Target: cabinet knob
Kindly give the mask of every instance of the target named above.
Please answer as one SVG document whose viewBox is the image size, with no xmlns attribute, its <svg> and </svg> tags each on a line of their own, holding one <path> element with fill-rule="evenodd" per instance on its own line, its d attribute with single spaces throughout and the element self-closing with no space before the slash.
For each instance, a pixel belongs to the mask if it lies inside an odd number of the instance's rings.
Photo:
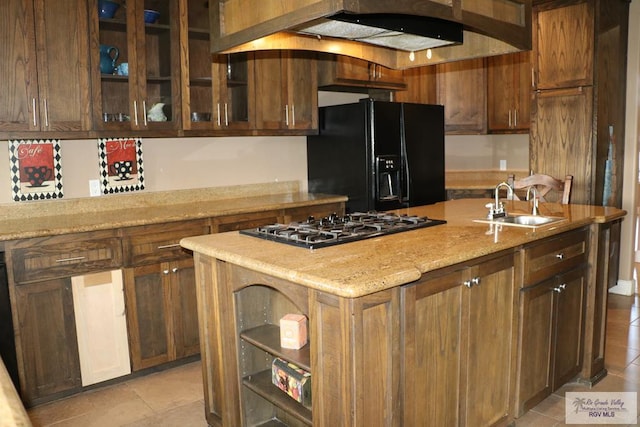
<svg viewBox="0 0 640 427">
<path fill-rule="evenodd" d="M 560 260 L 563 260 L 564 258 L 564 254 L 562 253 L 558 253 L 557 255 L 556 253 L 556 258 Z"/>
<path fill-rule="evenodd" d="M 178 272 L 178 268 L 176 267 L 175 267 L 171 269 L 172 273 L 176 273 Z"/>
<path fill-rule="evenodd" d="M 557 287 L 555 287 L 554 286 L 553 291 L 557 293 L 562 293 L 566 288 L 566 284 L 562 284 Z"/>
<path fill-rule="evenodd" d="M 469 280 L 467 280 L 463 282 L 463 285 L 469 288 L 470 288 L 475 285 L 480 285 L 481 281 L 480 277 L 477 277 L 477 276 Z"/>
<path fill-rule="evenodd" d="M 169 274 L 169 270 L 168 269 L 164 269 L 163 272 L 163 274 L 167 275 Z"/>
</svg>

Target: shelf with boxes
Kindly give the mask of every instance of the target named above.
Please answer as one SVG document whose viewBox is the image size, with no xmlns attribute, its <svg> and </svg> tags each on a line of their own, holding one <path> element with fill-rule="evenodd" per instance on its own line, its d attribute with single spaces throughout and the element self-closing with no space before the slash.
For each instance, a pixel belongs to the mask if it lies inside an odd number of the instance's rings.
<svg viewBox="0 0 640 427">
<path fill-rule="evenodd" d="M 280 423 L 292 426 L 312 425 L 311 396 L 311 371 L 310 348 L 307 338 L 307 316 L 301 312 L 304 308 L 296 306 L 294 302 L 282 293 L 273 288 L 262 285 L 253 285 L 236 292 L 236 313 L 238 332 L 240 339 L 238 344 L 239 368 L 243 388 L 241 392 L 244 410 L 243 416 L 245 425 L 254 425 L 270 420 L 276 420 Z"/>
</svg>

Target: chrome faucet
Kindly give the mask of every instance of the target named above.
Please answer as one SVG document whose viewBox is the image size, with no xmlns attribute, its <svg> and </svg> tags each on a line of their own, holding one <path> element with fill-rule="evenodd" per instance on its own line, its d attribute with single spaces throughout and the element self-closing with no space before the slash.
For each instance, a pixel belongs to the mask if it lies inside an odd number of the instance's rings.
<svg viewBox="0 0 640 427">
<path fill-rule="evenodd" d="M 530 195 L 532 189 L 533 191 L 533 200 L 532 215 L 538 215 L 538 199 L 537 190 L 535 186 L 531 186 L 527 188 L 526 199 L 530 201 Z"/>
<path fill-rule="evenodd" d="M 501 187 L 506 187 L 508 192 L 508 198 L 512 200 L 513 194 L 513 188 L 509 184 L 505 182 L 500 182 L 495 188 L 495 204 L 488 203 L 487 207 L 489 208 L 488 219 L 492 219 L 500 217 L 503 217 L 507 215 L 506 209 L 504 207 L 503 203 L 499 201 L 499 191 Z"/>
</svg>

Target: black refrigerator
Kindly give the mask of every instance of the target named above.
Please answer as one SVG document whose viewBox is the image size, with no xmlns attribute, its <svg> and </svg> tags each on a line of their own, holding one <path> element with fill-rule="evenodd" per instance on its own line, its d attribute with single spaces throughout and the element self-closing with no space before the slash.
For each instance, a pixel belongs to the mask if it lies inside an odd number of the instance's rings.
<svg viewBox="0 0 640 427">
<path fill-rule="evenodd" d="M 346 205 L 347 212 L 385 211 L 405 207 L 429 204 L 445 200 L 444 167 L 444 106 L 438 105 L 386 102 L 368 99 L 363 99 L 356 103 L 322 107 L 319 110 L 319 135 L 307 136 L 308 188 L 310 192 L 347 195 L 349 199 Z"/>
</svg>

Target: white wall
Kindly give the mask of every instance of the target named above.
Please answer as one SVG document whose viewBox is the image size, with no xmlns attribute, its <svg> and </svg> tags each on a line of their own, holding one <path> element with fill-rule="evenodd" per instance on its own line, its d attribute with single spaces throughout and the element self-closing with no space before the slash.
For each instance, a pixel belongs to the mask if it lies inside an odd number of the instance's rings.
<svg viewBox="0 0 640 427">
<path fill-rule="evenodd" d="M 622 230 L 620 254 L 620 268 L 619 279 L 632 283 L 631 287 L 637 286 L 634 276 L 637 225 L 636 224 L 638 200 L 638 163 L 639 149 L 638 145 L 639 129 L 638 116 L 640 112 L 640 101 L 639 97 L 640 83 L 640 51 L 638 47 L 640 43 L 640 2 L 636 0 L 630 3 L 630 12 L 628 46 L 627 89 L 624 167 L 622 208 L 629 213 L 622 223 Z"/>
</svg>

